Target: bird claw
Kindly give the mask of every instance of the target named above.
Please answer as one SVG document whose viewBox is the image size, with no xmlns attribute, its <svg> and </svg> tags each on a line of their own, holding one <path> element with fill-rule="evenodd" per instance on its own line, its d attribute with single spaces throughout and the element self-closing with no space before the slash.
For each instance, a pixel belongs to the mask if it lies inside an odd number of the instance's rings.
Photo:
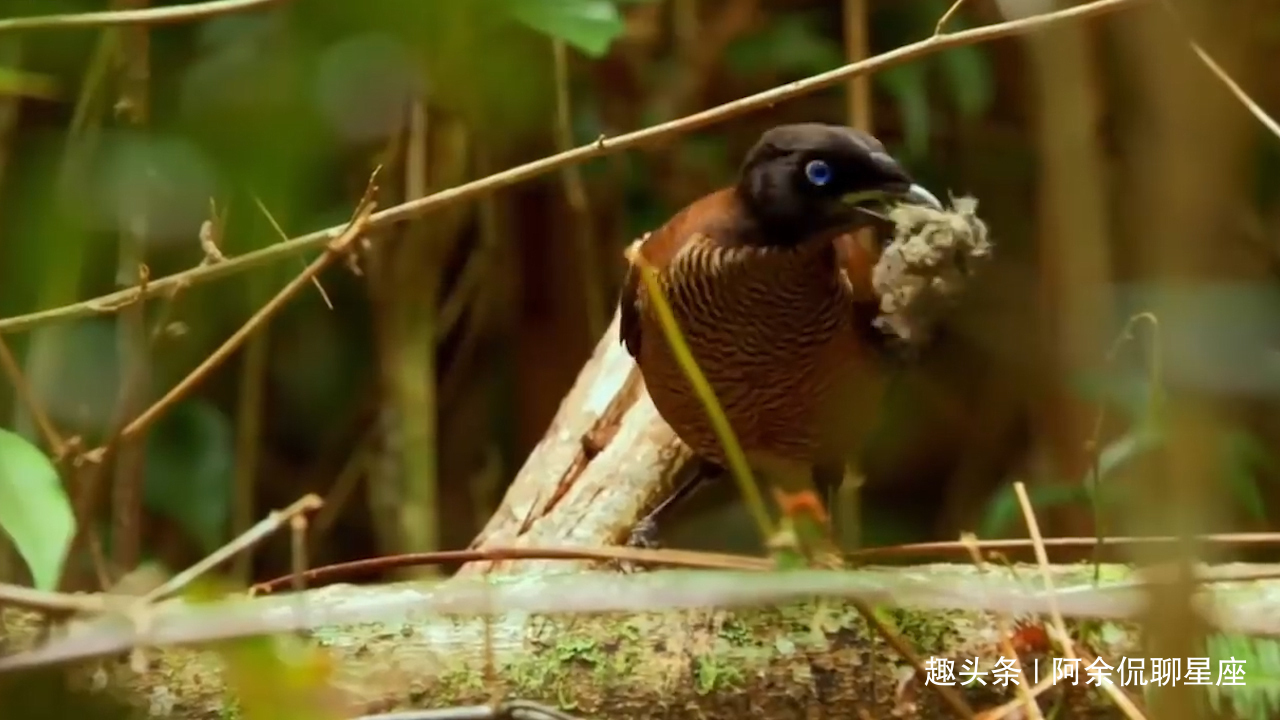
<svg viewBox="0 0 1280 720">
<path fill-rule="evenodd" d="M 633 527 L 626 543 L 628 547 L 647 549 L 657 549 L 660 545 L 657 538 L 658 530 L 656 522 L 651 518 L 645 518 L 637 522 Z"/>
</svg>

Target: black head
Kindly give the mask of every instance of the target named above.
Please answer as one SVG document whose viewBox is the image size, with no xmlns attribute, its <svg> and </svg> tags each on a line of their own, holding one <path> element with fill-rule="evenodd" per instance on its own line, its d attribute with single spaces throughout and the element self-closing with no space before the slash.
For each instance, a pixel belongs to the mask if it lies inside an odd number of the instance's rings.
<svg viewBox="0 0 1280 720">
<path fill-rule="evenodd" d="M 870 135 L 846 126 L 806 123 L 779 126 L 765 132 L 747 156 L 741 170 L 737 191 L 764 230 L 762 242 L 775 245 L 792 245 L 826 231 L 854 229 L 874 223 L 878 213 L 869 211 L 892 200 L 942 207 L 936 197 L 915 183 L 901 164 L 888 154 L 881 143 Z"/>
</svg>

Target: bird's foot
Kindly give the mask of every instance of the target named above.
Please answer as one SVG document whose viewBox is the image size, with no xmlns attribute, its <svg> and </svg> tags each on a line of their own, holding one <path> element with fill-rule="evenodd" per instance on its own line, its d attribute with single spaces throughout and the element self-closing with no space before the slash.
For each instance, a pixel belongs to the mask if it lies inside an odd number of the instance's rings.
<svg viewBox="0 0 1280 720">
<path fill-rule="evenodd" d="M 766 539 L 766 546 L 776 568 L 780 570 L 801 569 L 807 564 L 798 539 L 788 520 L 784 518 L 781 527 L 771 536 Z"/>
<path fill-rule="evenodd" d="M 628 547 L 647 549 L 658 549 L 660 545 L 658 538 L 658 525 L 652 517 L 646 517 L 634 525 L 626 543 Z"/>
</svg>

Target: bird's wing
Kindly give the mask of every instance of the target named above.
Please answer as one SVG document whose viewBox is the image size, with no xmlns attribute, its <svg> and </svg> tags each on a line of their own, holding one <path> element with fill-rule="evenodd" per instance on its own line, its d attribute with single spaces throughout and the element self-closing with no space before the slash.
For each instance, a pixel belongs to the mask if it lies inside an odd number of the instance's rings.
<svg viewBox="0 0 1280 720">
<path fill-rule="evenodd" d="M 622 342 L 631 356 L 638 359 L 640 350 L 640 322 L 639 291 L 640 281 L 639 270 L 635 263 L 629 259 L 619 296 L 620 336 Z M 637 243 L 641 243 L 645 240 L 641 238 Z"/>
<path fill-rule="evenodd" d="M 821 453 L 820 472 L 826 482 L 838 482 L 844 465 L 857 465 L 859 449 L 879 418 L 881 405 L 889 376 L 879 358 L 884 337 L 872 323 L 879 312 L 879 300 L 872 283 L 872 273 L 879 258 L 877 228 L 865 228 L 837 236 L 834 242 L 838 265 L 852 301 L 851 308 L 857 356 L 851 359 L 853 369 L 842 376 L 829 392 L 819 420 Z"/>
<path fill-rule="evenodd" d="M 724 189 L 705 196 L 685 207 L 660 228 L 635 241 L 628 253 L 628 265 L 619 295 L 620 335 L 622 342 L 633 357 L 638 358 L 641 346 L 641 316 L 645 295 L 639 269 L 629 256 L 637 252 L 660 274 L 691 238 L 701 236 L 715 242 L 730 242 L 732 233 L 744 226 L 741 216 L 742 211 L 730 189 Z"/>
</svg>

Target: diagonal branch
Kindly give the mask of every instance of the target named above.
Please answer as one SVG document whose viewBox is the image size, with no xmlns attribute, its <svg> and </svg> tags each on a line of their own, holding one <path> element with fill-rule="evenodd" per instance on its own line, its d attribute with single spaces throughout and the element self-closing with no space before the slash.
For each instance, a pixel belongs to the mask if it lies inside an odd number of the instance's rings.
<svg viewBox="0 0 1280 720">
<path fill-rule="evenodd" d="M 135 25 L 154 25 L 186 23 L 218 16 L 261 9 L 282 0 L 210 0 L 210 1 L 163 7 L 103 11 L 0 19 L 0 33 L 9 32 Z"/>
<path fill-rule="evenodd" d="M 23 374 L 19 363 L 4 340 L 0 336 L 0 369 L 12 384 L 19 401 L 24 405 L 48 446 L 50 454 L 55 458 L 60 458 L 65 450 L 65 442 L 45 411 Z"/>
<path fill-rule="evenodd" d="M 250 318 L 217 349 L 163 396 L 125 426 L 121 432 L 121 438 L 129 438 L 142 431 L 171 407 L 222 362 L 232 355 L 263 323 L 275 313 L 304 286 L 325 269 L 337 258 L 346 253 L 351 245 L 366 231 L 369 214 L 373 206 L 371 199 L 373 183 L 371 178 L 370 186 L 352 218 L 341 235 L 328 245 L 325 253 L 308 265 L 306 269 L 283 288 Z"/>
<path fill-rule="evenodd" d="M 936 35 L 879 55 L 668 122 L 611 138 L 600 137 L 597 141 L 380 211 L 369 218 L 368 230 L 376 230 L 546 174 L 611 153 L 638 148 L 668 136 L 691 132 L 747 113 L 941 51 L 1036 31 L 1057 23 L 1087 19 L 1139 4 L 1143 0 L 1098 0 L 1075 7 L 971 29 Z M 112 311 L 177 286 L 212 281 L 302 252 L 319 248 L 341 233 L 345 225 L 314 232 L 215 264 L 191 269 L 151 281 L 146 288 L 137 287 L 66 306 L 0 320 L 0 333 L 16 332 L 54 321 L 74 319 Z"/>
</svg>

